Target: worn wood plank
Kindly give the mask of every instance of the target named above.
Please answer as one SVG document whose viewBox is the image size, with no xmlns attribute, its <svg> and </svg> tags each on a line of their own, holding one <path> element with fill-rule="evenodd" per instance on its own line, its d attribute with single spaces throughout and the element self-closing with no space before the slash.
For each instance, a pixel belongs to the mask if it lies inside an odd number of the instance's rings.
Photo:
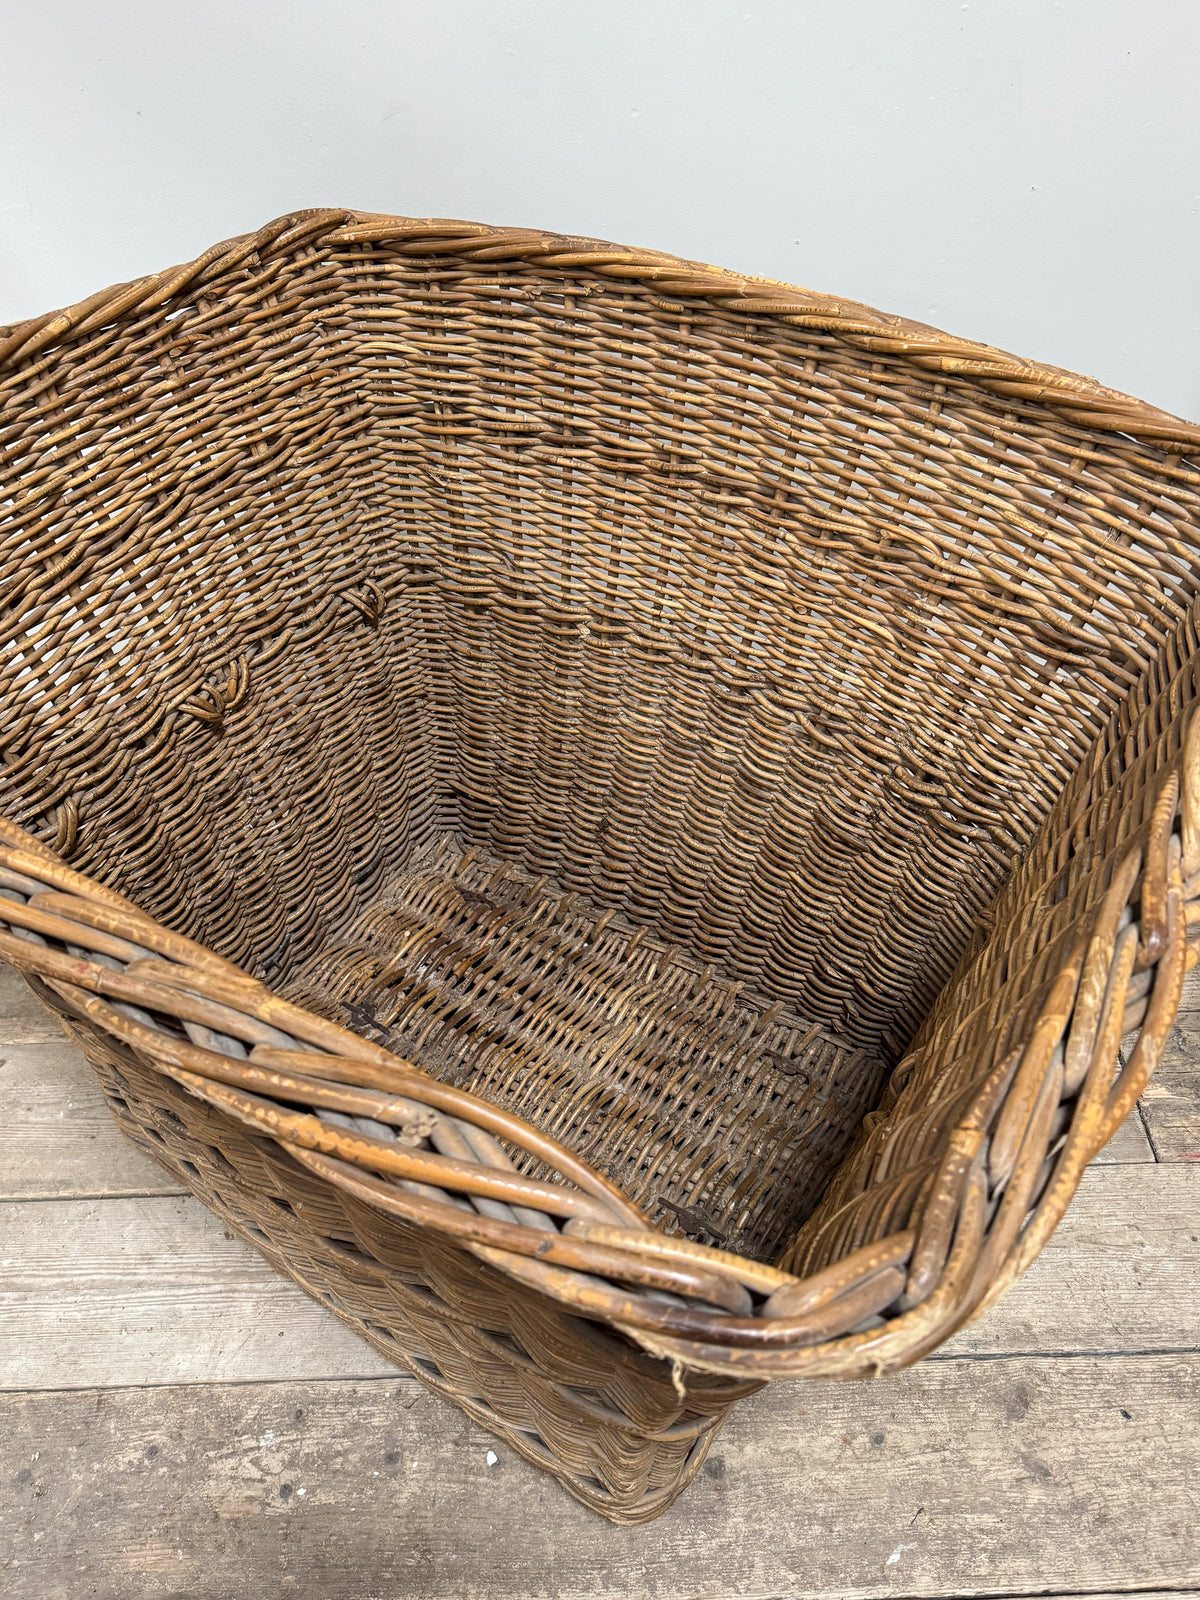
<svg viewBox="0 0 1200 1600">
<path fill-rule="evenodd" d="M 56 1041 L 0 1045 L 0 1102 L 5 1110 L 0 1122 L 0 1199 L 183 1193 L 178 1183 L 120 1133 L 105 1104 L 96 1079 L 80 1051 L 61 1037 Z"/>
<path fill-rule="evenodd" d="M 369 1375 L 394 1371 L 352 1333 L 236 1239 L 195 1200 L 166 1197 L 0 1205 L 0 1387 L 29 1389 Z M 961 1331 L 939 1355 L 999 1355 L 1189 1349 L 1200 1346 L 1200 1168 L 1152 1166 L 1094 1168 L 1045 1253 L 1022 1281 L 978 1322 Z"/>
<path fill-rule="evenodd" d="M 1196 1109 L 1200 1096 L 1200 1066 L 1196 1054 L 1200 1049 L 1200 1029 L 1199 1025 L 1195 1032 L 1180 1037 L 1182 1030 L 1178 1027 L 1169 1035 L 1160 1069 L 1154 1081 L 1148 1086 L 1143 1104 L 1146 1124 L 1156 1159 L 1160 1162 L 1200 1162 L 1200 1121 Z"/>
<path fill-rule="evenodd" d="M 0 1389 L 58 1388 L 388 1374 L 396 1370 L 338 1320 L 234 1236 L 194 1198 L 154 1197 L 127 1199 L 0 1204 Z"/>
<path fill-rule="evenodd" d="M 1107 1144 L 1094 1159 L 1094 1164 L 1101 1165 L 1152 1163 L 1155 1158 L 1140 1112 L 1140 1107 L 1135 1107 Z"/>
<path fill-rule="evenodd" d="M 1024 1278 L 985 1314 L 942 1347 L 942 1354 L 1002 1355 L 1020 1351 L 1056 1353 L 1187 1350 L 1200 1349 L 1200 1169 L 1184 1165 L 1135 1165 L 1090 1168 L 1053 1238 Z"/>
<path fill-rule="evenodd" d="M 64 1043 L 64 1032 L 57 1019 L 34 997 L 27 984 L 11 966 L 0 962 L 0 1050 L 9 1045 L 43 1043 Z"/>
<path fill-rule="evenodd" d="M 0 1551 L 8 1600 L 125 1600 L 132 1594 L 215 1600 L 263 1593 L 318 1595 L 324 1600 L 446 1600 L 604 1600 L 917 1596 L 1188 1589 L 1200 1585 L 1195 1489 L 1200 1462 L 1200 1363 L 1169 1357 L 930 1363 L 874 1384 L 777 1384 L 735 1409 L 694 1486 L 664 1518 L 646 1527 L 617 1530 L 567 1499 L 554 1482 L 411 1381 L 303 1383 L 2 1397 L 6 1469 L 0 1493 Z"/>
<path fill-rule="evenodd" d="M 1155 1155 L 1159 1161 L 1200 1161 L 1200 970 L 1200 966 L 1188 974 L 1176 1024 L 1169 1034 L 1160 1064 L 1141 1104 L 1144 1118 Z"/>
</svg>

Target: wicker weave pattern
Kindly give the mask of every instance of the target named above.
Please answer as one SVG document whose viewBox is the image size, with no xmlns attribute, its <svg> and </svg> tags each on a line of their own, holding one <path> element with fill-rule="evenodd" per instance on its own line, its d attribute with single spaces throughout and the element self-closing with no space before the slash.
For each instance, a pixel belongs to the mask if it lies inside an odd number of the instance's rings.
<svg viewBox="0 0 1200 1600">
<path fill-rule="evenodd" d="M 609 912 L 600 913 L 577 896 L 557 894 L 510 863 L 459 850 L 450 839 L 388 886 L 366 914 L 315 957 L 282 992 L 286 998 L 378 1041 L 393 1052 L 517 1114 L 606 1172 L 655 1224 L 763 1261 L 773 1259 L 813 1208 L 883 1086 L 883 1062 L 839 1042 L 779 1005 L 759 1001 Z"/>
<path fill-rule="evenodd" d="M 93 1029 L 68 1022 L 67 1032 L 89 1055 L 117 1123 L 132 1140 L 201 1198 L 221 1219 L 388 1358 L 411 1371 L 423 1384 L 456 1403 L 535 1465 L 555 1472 L 569 1492 L 591 1508 L 625 1524 L 649 1521 L 661 1514 L 692 1479 L 729 1408 L 761 1383 L 689 1373 L 683 1395 L 665 1367 L 619 1337 L 563 1312 L 544 1297 L 458 1251 L 438 1235 L 394 1221 L 307 1173 L 270 1141 L 242 1132 Z"/>
<path fill-rule="evenodd" d="M 1094 975 L 1089 996 L 1091 1029 L 1112 958 L 1106 945 L 1095 953 L 1085 942 L 1110 883 L 1104 867 L 1125 858 L 1138 834 L 1155 838 L 1153 809 L 1161 796 L 1161 775 L 1183 766 L 1182 731 L 1200 693 L 1200 634 L 1194 607 L 1183 619 L 1062 794 L 1016 872 L 1009 879 L 939 1002 L 899 1068 L 892 1074 L 880 1106 L 867 1117 L 858 1149 L 847 1159 L 783 1264 L 799 1274 L 816 1270 L 845 1250 L 847 1238 L 869 1237 L 877 1224 L 878 1202 L 900 1172 L 909 1190 L 934 1175 L 945 1156 L 947 1129 L 984 1076 L 1031 1034 L 1049 987 L 1085 953 Z M 1142 1024 L 1152 1001 L 1152 957 L 1166 926 L 1139 947 L 1117 1032 L 1124 1037 Z M 1062 1073 L 1061 1098 L 1069 1107 L 1082 1084 L 1093 1039 L 1077 1022 L 1052 1049 Z M 1200 921 L 1196 906 L 1200 850 L 1194 839 L 1187 854 L 1190 877 L 1181 887 L 1189 930 Z M 1045 1240 L 1036 1232 L 1025 1238 L 1020 1271 Z M 1155 845 L 1164 862 L 1170 834 L 1160 820 Z M 1066 1128 L 1061 1112 L 1053 1124 L 1056 1139 Z M 1200 757 L 1195 736 L 1189 747 L 1192 764 Z M 1200 785 L 1195 770 L 1183 782 Z"/>
<path fill-rule="evenodd" d="M 1195 721 L 1197 428 L 1091 383 L 828 298 L 592 241 L 327 212 L 287 218 L 187 265 L 0 334 L 0 445 L 6 470 L 0 824 L 0 949 L 70 1015 L 120 1115 L 275 1260 L 617 1521 L 657 1514 L 696 1468 L 701 1438 L 745 1386 L 782 1374 L 869 1375 L 917 1359 L 1010 1282 L 1050 1234 L 1087 1162 L 1145 1085 L 1174 1014 L 1200 895 L 1200 725 Z M 1138 1049 L 1113 1083 L 1117 1037 L 1140 1024 Z"/>
</svg>

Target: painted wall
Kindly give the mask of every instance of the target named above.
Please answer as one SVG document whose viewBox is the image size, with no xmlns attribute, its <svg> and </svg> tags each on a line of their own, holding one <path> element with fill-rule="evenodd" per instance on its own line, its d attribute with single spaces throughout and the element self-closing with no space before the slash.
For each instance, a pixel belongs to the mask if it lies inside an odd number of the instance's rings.
<svg viewBox="0 0 1200 1600">
<path fill-rule="evenodd" d="M 98 287 L 179 261 L 287 210 L 322 204 L 540 226 L 654 247 L 846 295 L 1095 376 L 1191 418 L 1200 413 L 1200 9 L 1189 0 L 527 0 L 8 0 L 0 56 L 0 324 L 80 298 Z"/>
</svg>

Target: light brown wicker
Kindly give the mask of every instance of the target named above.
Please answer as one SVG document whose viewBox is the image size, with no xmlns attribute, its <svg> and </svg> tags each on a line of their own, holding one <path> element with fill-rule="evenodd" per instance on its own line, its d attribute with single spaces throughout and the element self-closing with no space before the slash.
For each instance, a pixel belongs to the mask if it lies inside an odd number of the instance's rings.
<svg viewBox="0 0 1200 1600">
<path fill-rule="evenodd" d="M 1087 381 L 843 302 L 656 254 L 527 231 L 322 211 L 290 216 L 180 266 L 0 333 L 0 448 L 4 465 L 0 945 L 91 1058 L 120 1125 L 278 1265 L 381 1348 L 617 1522 L 657 1516 L 686 1485 L 731 1403 L 773 1376 L 883 1374 L 926 1353 L 1018 1277 L 1054 1229 L 1088 1161 L 1134 1104 L 1172 1022 L 1200 908 L 1200 736 L 1195 722 L 1200 429 Z M 1117 1039 L 1141 1027 L 1123 1067 Z"/>
</svg>

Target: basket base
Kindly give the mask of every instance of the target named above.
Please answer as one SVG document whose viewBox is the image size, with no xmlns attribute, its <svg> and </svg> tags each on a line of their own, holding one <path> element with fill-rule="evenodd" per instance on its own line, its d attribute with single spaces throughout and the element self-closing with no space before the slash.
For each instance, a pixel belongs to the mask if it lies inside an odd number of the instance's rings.
<svg viewBox="0 0 1200 1600">
<path fill-rule="evenodd" d="M 518 1114 L 602 1171 L 662 1229 L 759 1260 L 774 1260 L 817 1204 L 883 1088 L 885 1063 L 777 1002 L 773 1003 L 626 919 L 548 881 L 447 836 L 417 857 L 279 989 L 286 998 L 368 1037 L 441 1079 Z"/>
<path fill-rule="evenodd" d="M 566 1313 L 444 1240 L 387 1217 L 320 1182 L 274 1145 L 230 1123 L 89 1024 L 64 1017 L 65 1029 L 93 1066 L 113 1115 L 122 1131 L 271 1263 L 360 1334 L 372 1347 L 495 1434 L 525 1459 L 551 1473 L 574 1498 L 617 1524 L 638 1524 L 661 1516 L 693 1478 L 730 1406 L 762 1384 L 684 1371 L 677 1373 L 612 1332 Z"/>
</svg>

